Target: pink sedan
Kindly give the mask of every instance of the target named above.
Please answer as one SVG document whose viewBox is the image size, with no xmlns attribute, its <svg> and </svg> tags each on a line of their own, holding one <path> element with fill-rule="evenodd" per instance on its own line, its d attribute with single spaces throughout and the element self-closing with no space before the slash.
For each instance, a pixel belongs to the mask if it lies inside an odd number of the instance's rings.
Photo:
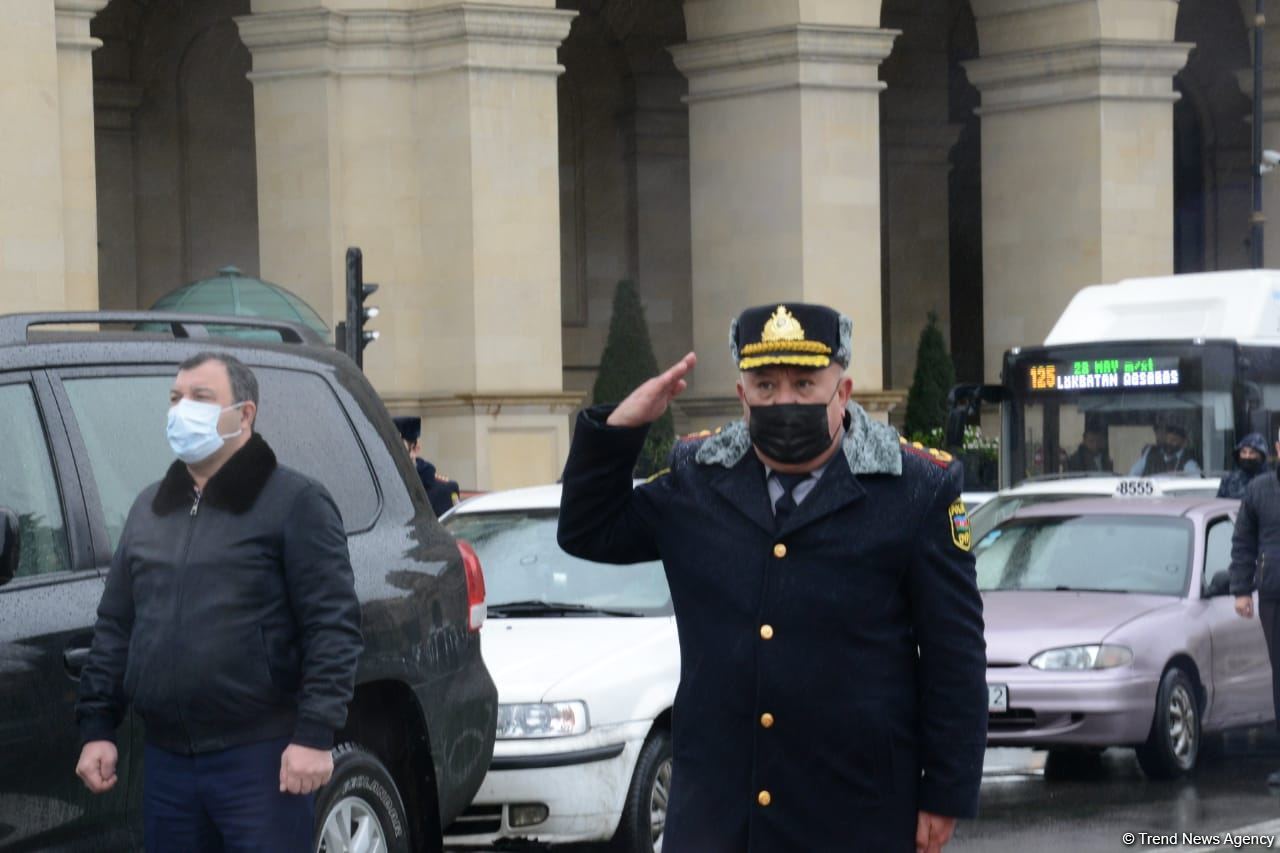
<svg viewBox="0 0 1280 853">
<path fill-rule="evenodd" d="M 1205 734 L 1273 721 L 1270 667 L 1259 621 L 1238 617 L 1226 585 L 1237 501 L 1200 498 L 1117 499 L 1095 498 L 1027 507 L 985 535 L 975 546 L 978 580 L 985 602 L 991 745 L 1073 750 L 1134 746 L 1143 770 L 1151 777 L 1176 777 L 1194 769 Z"/>
</svg>

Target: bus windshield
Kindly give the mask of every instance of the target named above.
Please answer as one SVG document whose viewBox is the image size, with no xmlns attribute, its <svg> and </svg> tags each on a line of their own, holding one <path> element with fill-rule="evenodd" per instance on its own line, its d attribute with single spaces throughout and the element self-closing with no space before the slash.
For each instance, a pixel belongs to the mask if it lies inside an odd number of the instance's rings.
<svg viewBox="0 0 1280 853">
<path fill-rule="evenodd" d="M 1014 352 L 1006 360 L 1005 380 L 1012 393 L 1005 412 L 1006 486 L 1031 477 L 1108 475 L 1197 477 L 1229 470 L 1235 438 L 1234 347 L 1231 343 L 1092 344 Z"/>
</svg>

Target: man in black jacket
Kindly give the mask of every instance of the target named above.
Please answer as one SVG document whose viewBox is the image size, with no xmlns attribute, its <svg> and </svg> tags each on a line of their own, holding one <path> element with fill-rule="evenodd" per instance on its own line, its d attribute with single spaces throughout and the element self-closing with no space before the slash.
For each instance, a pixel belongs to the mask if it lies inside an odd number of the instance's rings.
<svg viewBox="0 0 1280 853">
<path fill-rule="evenodd" d="M 167 435 L 177 459 L 162 481 L 144 490 L 131 509 L 106 582 L 90 655 L 81 677 L 77 715 L 83 747 L 77 773 L 92 792 L 105 792 L 117 783 L 115 733 L 130 702 L 143 720 L 146 735 L 143 807 L 146 850 L 184 852 L 228 849 L 299 853 L 312 850 L 314 792 L 331 778 L 334 732 L 344 724 L 362 644 L 357 601 L 342 521 L 333 500 L 319 483 L 278 464 L 269 446 L 253 431 L 259 392 L 253 372 L 231 356 L 207 353 L 182 363 L 170 393 Z"/>
<path fill-rule="evenodd" d="M 1242 618 L 1251 619 L 1254 614 L 1253 593 L 1258 593 L 1258 611 L 1270 658 L 1273 683 L 1273 699 L 1277 722 L 1280 727 L 1280 589 L 1280 471 L 1257 475 L 1247 485 L 1239 510 L 1234 531 L 1230 575 L 1230 593 L 1236 597 L 1235 610 Z M 1280 786 L 1280 770 L 1268 776 L 1267 783 L 1271 786 Z M 1275 448 L 1280 455 L 1280 441 Z"/>
<path fill-rule="evenodd" d="M 673 709 L 673 772 L 664 843 L 666 853 L 858 853 L 937 853 L 951 836 L 956 819 L 976 814 L 988 715 L 983 624 L 967 515 L 960 499 L 960 469 L 946 454 L 907 444 L 850 400 L 851 322 L 825 306 L 792 304 L 747 309 L 735 323 L 730 338 L 744 418 L 675 447 L 669 470 L 633 490 L 631 474 L 649 426 L 684 388 L 696 358 L 692 353 L 616 405 L 588 408 L 579 418 L 564 475 L 558 538 L 566 552 L 600 562 L 664 561 L 679 629 L 682 674 Z"/>
</svg>

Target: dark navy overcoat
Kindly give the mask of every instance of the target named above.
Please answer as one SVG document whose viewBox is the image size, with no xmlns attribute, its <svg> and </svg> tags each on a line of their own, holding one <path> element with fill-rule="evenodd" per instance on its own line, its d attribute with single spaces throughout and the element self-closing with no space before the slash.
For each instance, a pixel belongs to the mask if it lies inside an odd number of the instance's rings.
<svg viewBox="0 0 1280 853">
<path fill-rule="evenodd" d="M 671 588 L 681 647 L 681 678 L 673 711 L 674 766 L 664 849 L 667 853 L 913 851 L 918 809 L 958 818 L 975 816 L 986 737 L 987 701 L 982 611 L 960 491 L 960 474 L 944 455 L 903 444 L 893 431 L 850 403 L 841 455 L 837 455 L 782 529 L 776 529 L 763 468 L 740 421 L 705 439 L 677 444 L 668 472 L 633 490 L 631 473 L 647 430 L 607 427 L 608 407 L 589 409 L 579 416 L 564 480 L 558 539 L 568 553 L 601 562 L 622 563 L 662 559 Z"/>
</svg>

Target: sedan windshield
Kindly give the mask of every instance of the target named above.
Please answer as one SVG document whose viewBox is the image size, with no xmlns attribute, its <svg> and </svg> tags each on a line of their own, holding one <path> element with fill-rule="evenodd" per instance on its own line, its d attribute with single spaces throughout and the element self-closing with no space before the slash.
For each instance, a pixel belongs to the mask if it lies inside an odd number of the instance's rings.
<svg viewBox="0 0 1280 853">
<path fill-rule="evenodd" d="M 467 541 L 474 547 L 484 572 L 488 610 L 492 617 L 587 616 L 668 616 L 672 610 L 669 590 L 661 562 L 656 561 L 629 565 L 607 565 L 579 559 L 564 552 L 556 542 L 557 511 L 553 509 L 476 513 L 455 513 L 444 524 L 455 537 Z"/>
<path fill-rule="evenodd" d="M 979 587 L 983 590 L 1028 590 L 1095 591 L 1181 595 L 1186 587 L 1191 555 L 1192 529 L 1190 523 L 1179 518 L 1102 515 L 1016 519 L 988 532 L 975 549 Z"/>
</svg>

